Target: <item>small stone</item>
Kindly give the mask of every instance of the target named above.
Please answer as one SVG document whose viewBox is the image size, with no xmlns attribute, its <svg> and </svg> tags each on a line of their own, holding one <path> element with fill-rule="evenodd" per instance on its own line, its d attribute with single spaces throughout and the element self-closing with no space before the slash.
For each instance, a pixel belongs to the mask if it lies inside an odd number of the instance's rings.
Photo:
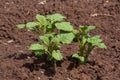
<svg viewBox="0 0 120 80">
<path fill-rule="evenodd" d="M 38 77 L 38 80 L 42 79 L 39 77 Z"/>
<path fill-rule="evenodd" d="M 11 43 L 15 41 L 12 40 L 8 40 L 10 41 L 7 41 L 7 43 Z"/>
<path fill-rule="evenodd" d="M 69 78 L 67 78 L 67 80 L 72 80 Z"/>
<path fill-rule="evenodd" d="M 24 51 L 23 50 L 19 50 L 19 52 L 23 53 Z"/>
<path fill-rule="evenodd" d="M 99 15 L 96 13 L 89 15 L 93 17 L 95 17 Z"/>
<path fill-rule="evenodd" d="M 30 56 L 27 56 L 28 59 L 30 59 Z"/>
<path fill-rule="evenodd" d="M 108 3 L 110 1 L 108 0 L 105 2 Z"/>
<path fill-rule="evenodd" d="M 41 71 L 42 74 L 45 72 Z"/>
<path fill-rule="evenodd" d="M 44 0 L 40 2 L 37 4 L 42 4 L 42 5 L 46 4 L 46 0 Z"/>
</svg>

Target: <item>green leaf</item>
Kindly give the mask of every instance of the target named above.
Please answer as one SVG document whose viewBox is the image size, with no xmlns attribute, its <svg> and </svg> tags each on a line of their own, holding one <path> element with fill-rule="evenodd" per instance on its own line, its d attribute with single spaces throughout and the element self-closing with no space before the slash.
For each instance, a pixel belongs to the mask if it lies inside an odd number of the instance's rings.
<svg viewBox="0 0 120 80">
<path fill-rule="evenodd" d="M 55 37 L 50 41 L 57 43 L 61 42 L 59 41 L 61 40 L 57 37 Z"/>
<path fill-rule="evenodd" d="M 74 30 L 72 31 L 74 34 L 78 34 L 80 32 L 78 30 Z"/>
<path fill-rule="evenodd" d="M 29 48 L 29 50 L 44 50 L 44 46 L 37 43 L 38 44 L 31 44 Z"/>
<path fill-rule="evenodd" d="M 53 32 L 54 33 L 45 34 L 46 37 L 53 37 L 55 33 Z"/>
<path fill-rule="evenodd" d="M 63 33 L 61 34 L 60 34 L 57 36 L 64 45 L 64 43 L 68 44 L 72 42 L 75 36 L 73 33 Z"/>
<path fill-rule="evenodd" d="M 52 25 L 48 20 L 47 24 L 47 28 L 51 29 L 52 28 L 54 27 Z"/>
<path fill-rule="evenodd" d="M 53 32 L 54 33 L 44 34 L 44 36 L 42 36 L 38 37 L 46 44 L 49 45 L 50 41 L 49 38 L 51 37 L 52 38 L 53 37 L 55 33 Z"/>
<path fill-rule="evenodd" d="M 88 31 L 96 29 L 96 26 L 87 26 L 87 29 Z"/>
<path fill-rule="evenodd" d="M 79 26 L 80 33 L 81 32 L 85 34 L 86 34 L 91 30 L 93 30 L 97 27 L 95 26 Z"/>
<path fill-rule="evenodd" d="M 49 37 L 48 37 L 44 35 L 45 36 L 40 36 L 40 39 L 47 45 L 49 45 L 50 41 L 49 42 Z"/>
<path fill-rule="evenodd" d="M 88 27 L 83 26 L 79 26 L 79 28 L 80 32 L 84 32 L 87 28 Z"/>
<path fill-rule="evenodd" d="M 19 24 L 15 26 L 18 26 L 16 27 L 20 29 L 25 28 L 25 24 Z"/>
<path fill-rule="evenodd" d="M 40 26 L 39 22 L 29 22 L 26 24 L 26 28 L 33 30 L 33 27 L 38 26 Z"/>
<path fill-rule="evenodd" d="M 83 63 L 85 62 L 85 58 L 81 56 L 79 56 L 80 61 Z"/>
<path fill-rule="evenodd" d="M 55 25 L 57 29 L 65 31 L 73 31 L 73 26 L 69 23 L 71 22 L 62 22 L 60 23 L 56 23 Z"/>
<path fill-rule="evenodd" d="M 40 23 L 42 25 L 47 25 L 47 21 L 45 17 L 46 16 L 43 16 L 38 14 L 37 13 L 36 18 Z"/>
<path fill-rule="evenodd" d="M 46 52 L 43 50 L 37 50 L 39 51 L 35 51 L 35 56 L 40 56 L 44 54 Z"/>
<path fill-rule="evenodd" d="M 52 55 L 52 56 L 55 60 L 59 61 L 63 59 L 62 55 L 59 50 L 55 50 L 57 51 L 53 50 Z"/>
<path fill-rule="evenodd" d="M 60 45 L 60 39 L 56 37 L 55 37 L 50 41 L 54 43 L 55 43 L 58 48 L 60 48 L 61 43 Z"/>
<path fill-rule="evenodd" d="M 67 17 L 60 15 L 62 14 L 55 13 L 57 14 L 47 15 L 46 17 L 47 19 L 53 22 L 61 21 Z"/>
<path fill-rule="evenodd" d="M 102 42 L 102 39 L 101 41 L 100 36 L 94 36 L 89 38 L 88 37 L 87 41 L 92 44 L 96 44 Z"/>
<path fill-rule="evenodd" d="M 107 46 L 103 43 L 94 44 L 100 48 L 105 48 L 106 50 Z"/>
<path fill-rule="evenodd" d="M 91 37 L 87 39 L 88 43 L 91 43 L 93 47 L 94 46 L 98 46 L 100 48 L 107 48 L 105 44 L 103 42 L 102 44 L 102 39 L 100 39 L 100 36 L 93 36 L 95 37 Z"/>
<path fill-rule="evenodd" d="M 72 56 L 72 58 L 76 58 L 79 59 L 79 55 L 76 53 L 75 52 Z"/>
<path fill-rule="evenodd" d="M 76 58 L 77 59 L 81 62 L 84 62 L 85 60 L 86 59 L 82 56 L 80 56 L 76 53 L 72 55 L 72 58 Z"/>
<path fill-rule="evenodd" d="M 84 36 L 82 39 L 82 45 L 83 45 L 87 42 L 87 38 Z"/>
</svg>

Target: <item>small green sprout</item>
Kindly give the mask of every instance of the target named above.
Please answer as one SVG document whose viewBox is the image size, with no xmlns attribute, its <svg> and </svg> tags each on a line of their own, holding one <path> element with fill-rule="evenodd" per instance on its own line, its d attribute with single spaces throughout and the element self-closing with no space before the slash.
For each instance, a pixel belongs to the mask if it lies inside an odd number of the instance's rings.
<svg viewBox="0 0 120 80">
<path fill-rule="evenodd" d="M 60 53 L 60 48 L 62 44 L 70 44 L 73 40 L 75 36 L 73 33 L 74 29 L 73 28 L 69 22 L 63 22 L 63 21 L 66 17 L 63 16 L 59 14 L 55 14 L 44 16 L 37 14 L 36 17 L 37 21 L 33 22 L 29 22 L 26 24 L 20 24 L 16 26 L 20 29 L 25 28 L 27 28 L 39 34 L 39 37 L 41 41 L 35 44 L 31 44 L 31 47 L 30 45 L 29 50 L 33 50 L 34 51 L 36 56 L 43 56 L 41 55 L 46 54 L 48 56 L 47 59 L 47 60 L 52 61 L 53 64 L 54 62 L 54 69 L 56 69 L 56 63 L 57 61 L 61 61 L 63 58 L 61 51 Z M 60 32 L 56 32 L 57 29 Z"/>
<path fill-rule="evenodd" d="M 106 45 L 101 41 L 103 40 L 99 38 L 101 37 L 97 35 L 98 36 L 90 36 L 89 33 L 90 31 L 96 29 L 96 27 L 94 26 L 79 26 L 79 30 L 77 30 L 76 36 L 74 40 L 75 41 L 77 41 L 79 46 L 79 52 L 72 55 L 72 57 L 78 59 L 78 61 L 82 63 L 86 63 L 86 62 L 88 58 L 88 57 L 93 49 L 93 48 L 97 46 L 97 47 L 102 48 L 107 48 Z"/>
</svg>

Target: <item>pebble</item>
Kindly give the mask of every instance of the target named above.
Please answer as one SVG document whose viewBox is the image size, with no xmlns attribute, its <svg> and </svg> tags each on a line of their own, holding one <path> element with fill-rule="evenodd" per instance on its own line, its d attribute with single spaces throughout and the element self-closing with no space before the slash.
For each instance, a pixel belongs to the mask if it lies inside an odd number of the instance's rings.
<svg viewBox="0 0 120 80">
<path fill-rule="evenodd" d="M 42 79 L 39 77 L 38 77 L 38 80 Z"/>
</svg>

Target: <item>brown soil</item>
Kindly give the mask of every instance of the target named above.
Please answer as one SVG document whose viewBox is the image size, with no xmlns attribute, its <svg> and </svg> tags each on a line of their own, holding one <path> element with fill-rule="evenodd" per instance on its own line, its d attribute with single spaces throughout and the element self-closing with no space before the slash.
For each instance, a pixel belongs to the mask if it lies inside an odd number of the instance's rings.
<svg viewBox="0 0 120 80">
<path fill-rule="evenodd" d="M 0 80 L 120 80 L 120 0 L 47 0 L 45 4 L 41 4 L 41 1 L 46 1 L 44 0 L 0 0 Z M 25 23 L 29 21 L 34 21 L 35 19 L 35 15 L 38 13 L 43 15 L 55 13 L 59 13 L 65 15 L 68 19 L 76 29 L 78 25 L 91 25 L 100 26 L 101 28 L 94 31 L 90 34 L 100 34 L 103 40 L 107 46 L 107 49 L 97 49 L 99 48 L 94 49 L 92 53 L 89 58 L 89 61 L 84 65 L 79 65 L 78 67 L 74 67 L 74 60 L 69 59 L 70 55 L 71 55 L 78 50 L 77 44 L 74 43 L 69 45 L 64 45 L 61 49 L 62 54 L 63 52 L 64 58 L 63 62 L 59 66 L 56 73 L 55 73 L 51 70 L 49 65 L 44 62 L 44 57 L 37 57 L 39 58 L 34 57 L 34 53 L 31 52 L 27 50 L 29 45 L 38 41 L 37 36 L 37 35 L 29 31 L 24 29 L 22 30 L 18 30 L 15 25 L 21 23 Z"/>
</svg>

